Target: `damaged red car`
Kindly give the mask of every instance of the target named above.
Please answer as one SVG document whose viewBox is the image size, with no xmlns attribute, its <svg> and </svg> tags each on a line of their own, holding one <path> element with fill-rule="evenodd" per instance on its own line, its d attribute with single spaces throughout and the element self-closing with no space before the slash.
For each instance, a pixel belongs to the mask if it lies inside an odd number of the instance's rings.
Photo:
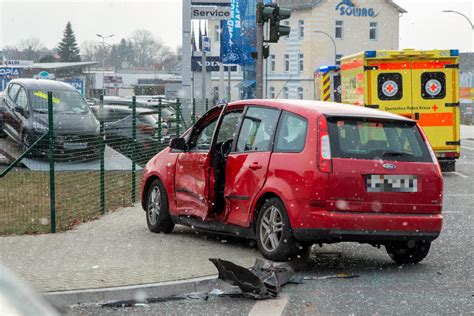
<svg viewBox="0 0 474 316">
<path fill-rule="evenodd" d="M 170 233 L 176 224 L 187 225 L 199 229 L 255 239 L 263 257 L 274 260 L 287 260 L 314 243 L 359 242 L 385 247 L 391 258 L 398 263 L 415 263 L 424 259 L 428 253 L 431 242 L 439 236 L 442 225 L 442 175 L 435 156 L 421 128 L 412 120 L 393 114 L 367 108 L 326 102 L 294 100 L 247 100 L 214 107 L 181 137 L 171 140 L 170 146 L 152 158 L 146 166 L 142 182 L 142 206 L 145 211 L 147 224 L 152 232 Z"/>
</svg>

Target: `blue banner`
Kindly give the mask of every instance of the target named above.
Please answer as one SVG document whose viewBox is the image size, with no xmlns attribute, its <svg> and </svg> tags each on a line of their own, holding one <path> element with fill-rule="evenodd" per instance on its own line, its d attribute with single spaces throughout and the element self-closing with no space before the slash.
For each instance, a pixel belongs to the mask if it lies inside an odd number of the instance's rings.
<svg viewBox="0 0 474 316">
<path fill-rule="evenodd" d="M 84 81 L 79 79 L 62 79 L 64 80 L 59 80 L 61 81 L 69 84 L 75 88 L 80 94 L 84 96 Z"/>
<path fill-rule="evenodd" d="M 221 21 L 221 27 L 222 31 L 221 40 L 221 51 L 220 53 L 223 64 L 229 64 L 250 65 L 255 62 L 251 56 L 251 52 L 256 51 L 256 22 L 255 20 L 256 0 L 232 0 L 231 5 L 231 19 Z"/>
</svg>

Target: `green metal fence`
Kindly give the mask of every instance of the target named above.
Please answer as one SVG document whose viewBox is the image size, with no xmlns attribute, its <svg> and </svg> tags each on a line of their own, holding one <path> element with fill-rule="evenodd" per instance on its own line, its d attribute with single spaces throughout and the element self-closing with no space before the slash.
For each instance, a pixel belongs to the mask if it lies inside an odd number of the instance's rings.
<svg viewBox="0 0 474 316">
<path fill-rule="evenodd" d="M 41 116 L 45 126 L 36 126 L 32 133 L 25 135 L 20 144 L 7 137 L 0 139 L 0 154 L 6 155 L 11 160 L 0 165 L 0 234 L 15 234 L 57 232 L 69 229 L 82 222 L 94 219 L 107 212 L 138 203 L 141 187 L 142 170 L 150 158 L 167 146 L 171 138 L 177 137 L 199 118 L 209 106 L 209 102 L 200 102 L 198 111 L 196 100 L 161 100 L 151 103 L 138 102 L 134 96 L 129 105 L 116 105 L 104 104 L 102 97 L 98 103 L 80 111 L 76 108 L 69 108 L 70 111 L 62 111 L 63 100 L 53 92 L 39 94 L 34 106 L 37 112 L 33 115 Z"/>
</svg>

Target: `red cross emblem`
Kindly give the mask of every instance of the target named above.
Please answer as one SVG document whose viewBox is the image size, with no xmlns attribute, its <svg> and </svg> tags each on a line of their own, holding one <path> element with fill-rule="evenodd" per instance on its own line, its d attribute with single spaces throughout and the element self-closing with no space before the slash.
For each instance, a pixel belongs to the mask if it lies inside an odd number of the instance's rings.
<svg viewBox="0 0 474 316">
<path fill-rule="evenodd" d="M 393 91 L 394 87 L 393 86 L 389 84 L 389 85 L 386 86 L 386 90 L 391 93 Z"/>
<path fill-rule="evenodd" d="M 432 84 L 430 87 L 431 91 L 435 92 L 438 88 L 437 84 L 433 83 Z"/>
<path fill-rule="evenodd" d="M 438 106 L 436 104 L 432 107 L 433 111 L 435 111 L 436 112 L 438 108 Z"/>
</svg>

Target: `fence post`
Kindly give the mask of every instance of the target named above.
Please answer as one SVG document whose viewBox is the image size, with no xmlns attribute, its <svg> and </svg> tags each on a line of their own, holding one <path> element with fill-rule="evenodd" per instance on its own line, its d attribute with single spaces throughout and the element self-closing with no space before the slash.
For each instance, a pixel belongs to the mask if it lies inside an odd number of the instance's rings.
<svg viewBox="0 0 474 316">
<path fill-rule="evenodd" d="M 55 196 L 55 173 L 54 150 L 54 138 L 53 115 L 53 94 L 50 90 L 48 93 L 48 153 L 48 157 L 50 168 L 49 174 L 50 178 L 50 215 L 51 229 L 51 233 L 56 233 L 56 219 Z"/>
<path fill-rule="evenodd" d="M 136 145 L 136 96 L 133 96 L 132 99 L 132 177 L 131 190 L 132 188 L 131 196 L 132 204 L 134 204 L 136 199 Z"/>
<path fill-rule="evenodd" d="M 176 137 L 179 137 L 180 135 L 180 126 L 179 128 L 181 114 L 180 107 L 181 106 L 180 101 L 178 98 L 176 101 Z"/>
<path fill-rule="evenodd" d="M 105 134 L 104 125 L 104 121 L 103 119 L 104 113 L 103 111 L 104 97 L 102 93 L 100 96 L 100 106 L 99 113 L 100 130 L 99 143 L 100 165 L 100 210 L 104 215 L 105 211 L 105 145 L 104 138 Z"/>
<path fill-rule="evenodd" d="M 196 121 L 196 100 L 197 99 L 193 98 L 192 103 L 192 124 L 194 125 Z"/>
<path fill-rule="evenodd" d="M 157 116 L 157 146 L 156 150 L 157 152 L 160 151 L 161 146 L 162 132 L 162 100 L 160 96 L 159 100 L 159 104 Z"/>
</svg>

